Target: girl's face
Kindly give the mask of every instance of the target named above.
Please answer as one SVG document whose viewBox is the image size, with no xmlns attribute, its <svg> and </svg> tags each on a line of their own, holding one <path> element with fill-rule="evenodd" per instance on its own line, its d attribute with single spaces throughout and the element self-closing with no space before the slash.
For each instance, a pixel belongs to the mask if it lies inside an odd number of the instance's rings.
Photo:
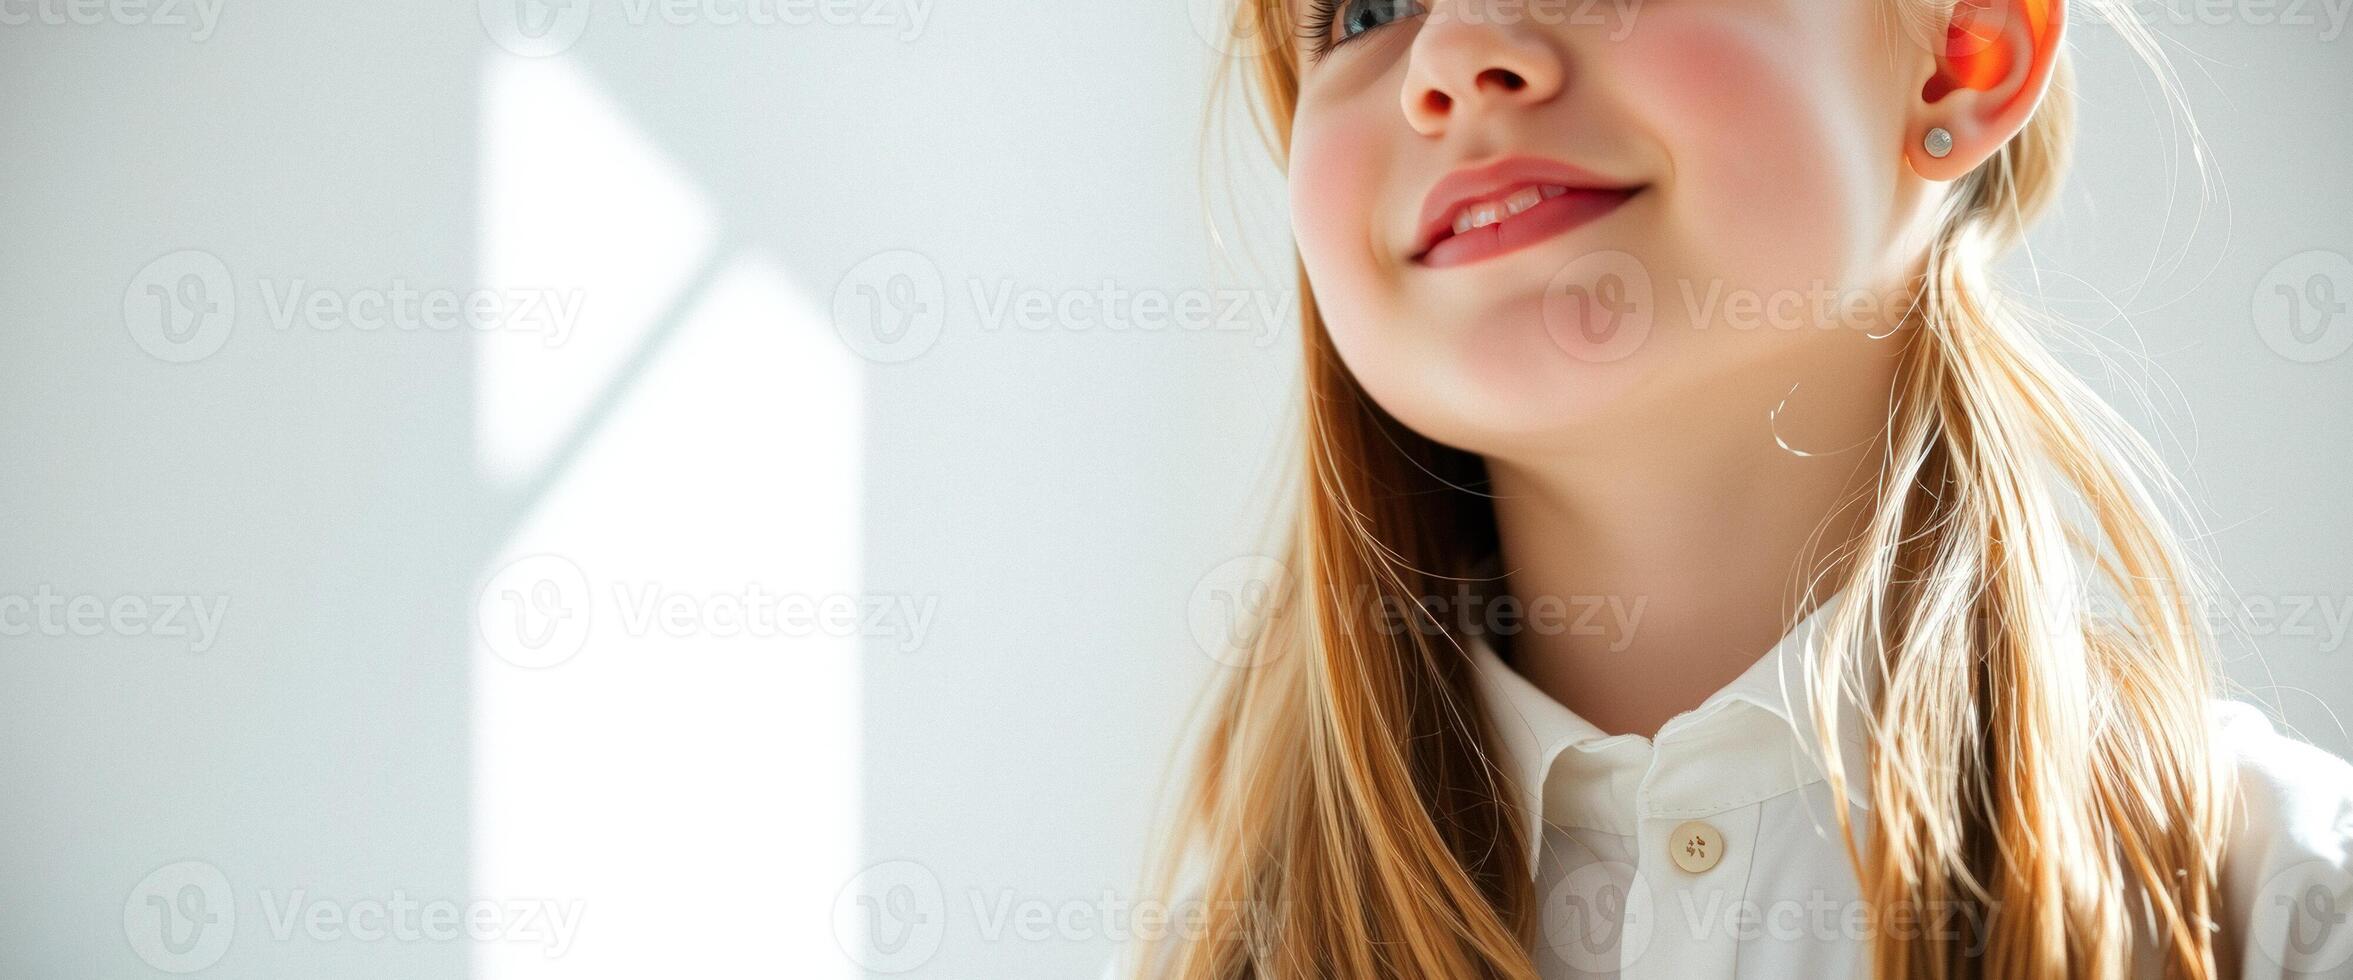
<svg viewBox="0 0 2353 980">
<path fill-rule="evenodd" d="M 1646 422 L 1748 398 L 1784 373 L 1759 369 L 1884 334 L 1901 318 L 1931 201 L 1904 162 L 1919 97 L 1937 64 L 1925 45 L 1908 42 L 1891 5 L 1872 0 L 1294 0 L 1302 39 L 1301 91 L 1292 134 L 1289 202 L 1303 262 L 1338 354 L 1380 405 L 1427 437 L 1474 452 L 1507 456 L 1547 441 L 1629 433 Z"/>
</svg>

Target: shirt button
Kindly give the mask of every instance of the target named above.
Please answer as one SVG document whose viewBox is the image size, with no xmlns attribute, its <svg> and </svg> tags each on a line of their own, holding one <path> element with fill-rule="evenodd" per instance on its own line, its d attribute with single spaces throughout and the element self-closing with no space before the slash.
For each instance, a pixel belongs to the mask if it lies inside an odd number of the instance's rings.
<svg viewBox="0 0 2353 980">
<path fill-rule="evenodd" d="M 1710 824 L 1700 821 L 1686 821 L 1675 828 L 1669 839 L 1669 854 L 1676 866 L 1687 872 L 1696 873 L 1704 872 L 1714 867 L 1723 856 L 1724 840 L 1720 832 Z"/>
</svg>

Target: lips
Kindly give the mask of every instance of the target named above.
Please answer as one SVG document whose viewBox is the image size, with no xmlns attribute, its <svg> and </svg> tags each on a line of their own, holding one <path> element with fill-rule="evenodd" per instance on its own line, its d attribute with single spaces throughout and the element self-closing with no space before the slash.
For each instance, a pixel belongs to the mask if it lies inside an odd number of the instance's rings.
<svg viewBox="0 0 2353 980">
<path fill-rule="evenodd" d="M 1411 259 L 1427 267 L 1461 265 L 1524 248 L 1606 215 L 1646 186 L 1615 181 L 1562 162 L 1533 157 L 1512 157 L 1484 166 L 1457 171 L 1438 182 L 1426 196 Z"/>
</svg>

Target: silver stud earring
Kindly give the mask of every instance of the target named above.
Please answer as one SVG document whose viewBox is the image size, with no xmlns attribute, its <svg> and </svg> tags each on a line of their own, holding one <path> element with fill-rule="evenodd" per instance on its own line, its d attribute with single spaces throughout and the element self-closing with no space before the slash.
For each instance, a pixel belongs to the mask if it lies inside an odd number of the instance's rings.
<svg viewBox="0 0 2353 980">
<path fill-rule="evenodd" d="M 1952 133 L 1941 127 L 1934 127 L 1926 132 L 1923 143 L 1925 151 L 1933 158 L 1942 158 L 1948 155 L 1953 145 Z"/>
</svg>

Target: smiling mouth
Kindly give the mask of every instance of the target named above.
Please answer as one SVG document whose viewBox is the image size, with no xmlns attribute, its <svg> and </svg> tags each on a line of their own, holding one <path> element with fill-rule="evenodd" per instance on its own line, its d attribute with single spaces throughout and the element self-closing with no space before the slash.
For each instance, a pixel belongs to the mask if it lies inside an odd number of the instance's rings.
<svg viewBox="0 0 2353 980">
<path fill-rule="evenodd" d="M 1447 223 L 1429 228 L 1420 250 L 1411 257 L 1415 264 L 1435 268 L 1465 265 L 1529 247 L 1601 218 L 1647 187 L 1602 188 L 1528 182 L 1465 203 L 1453 210 Z"/>
</svg>

